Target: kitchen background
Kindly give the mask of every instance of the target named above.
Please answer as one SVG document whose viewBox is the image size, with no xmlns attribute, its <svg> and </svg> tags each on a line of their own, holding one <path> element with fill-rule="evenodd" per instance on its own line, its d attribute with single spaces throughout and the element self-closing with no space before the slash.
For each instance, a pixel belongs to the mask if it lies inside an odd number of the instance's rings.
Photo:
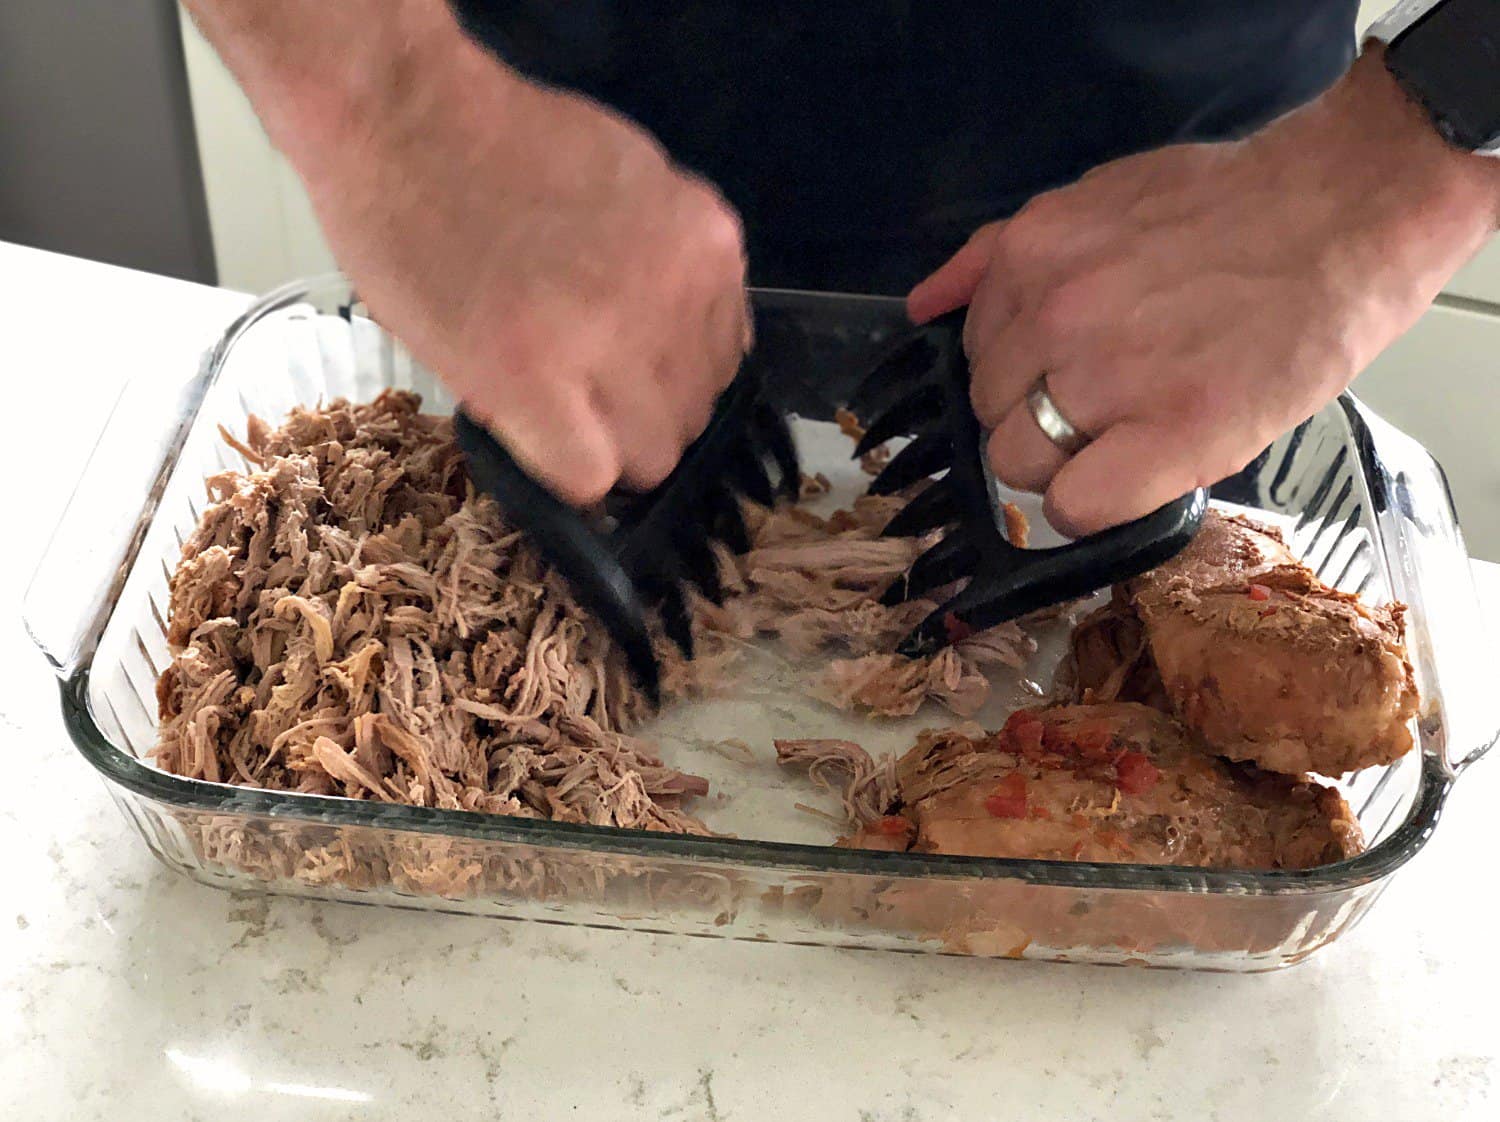
<svg viewBox="0 0 1500 1122">
<path fill-rule="evenodd" d="M 0 238 L 254 293 L 294 278 L 335 268 L 296 175 L 270 146 L 245 98 L 174 0 L 6 0 L 0 11 Z M 1491 438 L 1500 424 L 1500 249 L 1497 241 L 1453 281 L 1437 307 L 1358 379 L 1355 390 L 1384 416 L 1431 448 L 1448 472 L 1473 555 L 1500 561 L 1500 458 L 1491 453 Z M 1362 3 L 1361 28 L 1389 7 L 1390 0 Z"/>
</svg>

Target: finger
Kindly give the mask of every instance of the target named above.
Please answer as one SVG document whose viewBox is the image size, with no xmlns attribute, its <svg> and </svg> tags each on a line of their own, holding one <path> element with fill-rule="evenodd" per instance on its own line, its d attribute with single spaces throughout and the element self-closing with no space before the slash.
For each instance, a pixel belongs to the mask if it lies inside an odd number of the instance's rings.
<svg viewBox="0 0 1500 1122">
<path fill-rule="evenodd" d="M 1000 224 L 992 223 L 978 229 L 950 259 L 912 289 L 907 297 L 907 313 L 914 323 L 921 324 L 969 303 L 987 267 L 989 255 L 989 241 Z"/>
<path fill-rule="evenodd" d="M 1144 516 L 1193 489 L 1197 472 L 1193 455 L 1197 447 L 1184 430 L 1126 421 L 1111 426 L 1058 471 L 1046 493 L 1043 509 L 1048 521 L 1060 532 L 1075 538 Z"/>
<path fill-rule="evenodd" d="M 741 288 L 724 290 L 710 302 L 702 323 L 703 330 L 698 346 L 673 345 L 663 358 L 657 385 L 677 422 L 676 432 L 683 447 L 695 440 L 707 425 L 716 401 L 736 376 L 753 341 L 753 330 L 748 293 Z"/>
<path fill-rule="evenodd" d="M 989 436 L 986 449 L 991 468 L 999 481 L 1014 489 L 1038 494 L 1044 492 L 1052 479 L 1067 461 L 1067 457 L 1039 429 L 1024 401 L 1011 410 Z"/>
<path fill-rule="evenodd" d="M 713 366 L 713 387 L 715 394 L 728 386 L 737 373 L 744 358 L 754 345 L 753 316 L 748 291 L 742 287 L 721 291 L 712 301 L 705 316 L 704 352 Z"/>
<path fill-rule="evenodd" d="M 1023 392 L 1022 398 L 1013 405 L 991 434 L 987 448 L 991 468 L 999 480 L 1016 489 L 1041 493 L 1070 459 L 1040 428 Z M 1091 379 L 1071 369 L 1048 375 L 1048 392 L 1058 410 L 1084 435 L 1104 431 L 1112 417 L 1092 389 Z"/>
<path fill-rule="evenodd" d="M 978 356 L 984 344 L 992 339 L 1022 311 L 1022 287 L 1014 272 L 1008 270 L 997 272 L 992 268 L 981 280 L 973 294 L 964 318 L 962 344 L 972 363 Z"/>
<path fill-rule="evenodd" d="M 970 398 L 976 415 L 985 427 L 997 428 L 1021 401 L 1027 389 L 1047 368 L 1052 356 L 1044 353 L 1031 316 L 1020 314 L 1002 323 L 987 336 L 977 339 L 971 362 Z"/>
<path fill-rule="evenodd" d="M 568 503 L 584 507 L 598 501 L 615 485 L 620 473 L 616 446 L 595 411 L 584 402 L 555 397 L 538 400 L 509 400 L 503 408 L 495 409 L 490 402 L 465 402 L 466 409 L 497 438 L 524 471 Z"/>
<path fill-rule="evenodd" d="M 607 433 L 618 451 L 620 482 L 633 490 L 646 491 L 661 483 L 674 468 L 685 446 L 681 403 L 662 392 L 662 386 L 654 379 L 625 381 L 616 378 L 595 383 L 592 400 Z"/>
</svg>

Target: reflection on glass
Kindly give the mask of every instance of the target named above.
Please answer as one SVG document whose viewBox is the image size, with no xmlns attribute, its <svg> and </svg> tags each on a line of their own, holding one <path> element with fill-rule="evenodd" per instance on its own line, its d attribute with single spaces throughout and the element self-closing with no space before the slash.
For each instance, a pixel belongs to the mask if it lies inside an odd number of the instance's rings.
<svg viewBox="0 0 1500 1122">
<path fill-rule="evenodd" d="M 163 1051 L 167 1059 L 196 1085 L 206 1090 L 226 1095 L 241 1095 L 254 1090 L 303 1098 L 359 1103 L 373 1101 L 370 1093 L 348 1088 L 271 1081 L 257 1084 L 251 1077 L 228 1060 L 187 1054 L 179 1049 L 169 1047 Z"/>
</svg>

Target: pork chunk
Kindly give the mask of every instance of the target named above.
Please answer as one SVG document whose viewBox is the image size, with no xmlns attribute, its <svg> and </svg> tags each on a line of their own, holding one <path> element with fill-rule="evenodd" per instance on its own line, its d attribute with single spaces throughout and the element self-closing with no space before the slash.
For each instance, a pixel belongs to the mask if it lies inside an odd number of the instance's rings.
<svg viewBox="0 0 1500 1122">
<path fill-rule="evenodd" d="M 1175 715 L 1220 754 L 1288 774 L 1311 772 L 1332 776 L 1398 759 L 1413 747 L 1408 723 L 1417 711 L 1417 695 L 1404 648 L 1403 606 L 1374 607 L 1326 585 L 1292 555 L 1277 532 L 1244 519 L 1211 512 L 1197 537 L 1183 554 L 1128 584 L 1128 600 L 1144 629 L 1150 655 Z"/>
<path fill-rule="evenodd" d="M 1303 869 L 1354 856 L 1363 846 L 1358 823 L 1338 792 L 1315 781 L 1275 774 L 1214 758 L 1191 733 L 1163 712 L 1133 702 L 1020 711 L 994 735 L 954 729 L 924 733 L 896 765 L 897 793 L 890 811 L 910 823 L 910 851 L 1010 858 L 1163 864 L 1246 869 Z M 890 850 L 892 838 L 902 836 L 885 818 L 868 821 L 845 845 Z"/>
</svg>

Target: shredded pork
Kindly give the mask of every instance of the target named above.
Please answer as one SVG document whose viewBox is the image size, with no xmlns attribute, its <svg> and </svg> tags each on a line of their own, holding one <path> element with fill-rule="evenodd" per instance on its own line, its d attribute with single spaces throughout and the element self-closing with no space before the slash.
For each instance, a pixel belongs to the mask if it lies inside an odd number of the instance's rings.
<svg viewBox="0 0 1500 1122">
<path fill-rule="evenodd" d="M 171 585 L 169 634 L 175 657 L 158 682 L 160 737 L 154 756 L 165 770 L 210 781 L 322 795 L 650 830 L 706 833 L 683 800 L 707 793 L 705 780 L 664 765 L 648 744 L 628 734 L 647 709 L 601 625 L 575 604 L 560 581 L 488 497 L 473 493 L 447 419 L 424 414 L 415 395 L 390 390 L 369 404 L 296 409 L 278 430 L 253 417 L 243 439 L 223 434 L 253 467 L 208 479 L 211 504 L 187 543 Z M 694 601 L 699 657 L 689 665 L 661 644 L 666 694 L 685 696 L 724 679 L 743 639 L 775 638 L 794 655 L 817 658 L 810 689 L 836 705 L 892 715 L 911 713 L 931 698 L 962 714 L 973 713 L 989 694 L 985 665 L 1021 666 L 1034 646 L 1019 625 L 1005 625 L 928 659 L 906 661 L 888 653 L 900 637 L 936 606 L 932 600 L 885 608 L 877 600 L 928 542 L 878 536 L 903 499 L 866 497 L 827 520 L 797 508 L 746 508 L 752 548 L 739 558 L 720 550 L 727 602 Z"/>
<path fill-rule="evenodd" d="M 664 765 L 646 744 L 623 733 L 645 710 L 603 628 L 575 605 L 558 580 L 489 499 L 471 492 L 447 419 L 420 414 L 416 396 L 388 391 L 370 404 L 296 410 L 277 431 L 255 420 L 240 448 L 257 470 L 221 473 L 207 481 L 213 503 L 188 541 L 171 586 L 169 638 L 177 654 L 157 685 L 162 730 L 155 758 L 168 770 L 200 779 L 299 792 L 642 829 L 705 833 L 702 823 L 681 808 L 684 797 L 706 793 L 706 781 Z"/>
<path fill-rule="evenodd" d="M 819 788 L 840 798 L 847 821 L 857 827 L 863 827 L 885 816 L 898 797 L 899 789 L 895 757 L 887 754 L 877 763 L 862 746 L 852 741 L 837 739 L 780 739 L 775 741 L 778 764 L 805 769 L 809 777 Z"/>
<path fill-rule="evenodd" d="M 897 642 L 938 606 L 940 599 L 919 599 L 888 607 L 878 599 L 934 538 L 880 538 L 880 531 L 910 496 L 864 496 L 826 520 L 796 507 L 756 512 L 752 549 L 738 560 L 739 594 L 722 609 L 700 604 L 700 613 L 707 627 L 744 638 L 774 637 L 795 656 L 814 656 L 819 660 L 810 680 L 810 692 L 837 707 L 882 716 L 909 716 L 930 699 L 965 717 L 978 711 L 991 694 L 985 669 L 1002 665 L 1020 671 L 1036 648 L 1023 623 L 1005 623 L 928 657 L 910 660 L 891 653 Z"/>
</svg>

